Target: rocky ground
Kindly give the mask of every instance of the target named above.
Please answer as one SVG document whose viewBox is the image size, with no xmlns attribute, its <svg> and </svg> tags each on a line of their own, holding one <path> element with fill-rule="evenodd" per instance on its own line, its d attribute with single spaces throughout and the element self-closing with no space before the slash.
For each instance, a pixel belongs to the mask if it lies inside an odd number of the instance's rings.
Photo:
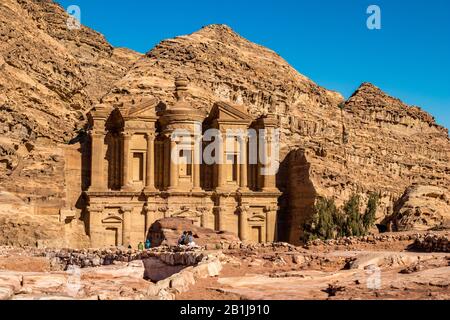
<svg viewBox="0 0 450 320">
<path fill-rule="evenodd" d="M 119 299 L 184 299 L 235 300 L 274 299 L 290 300 L 316 299 L 450 299 L 450 260 L 449 231 L 442 231 L 431 234 L 402 232 L 361 238 L 347 238 L 336 241 L 317 241 L 298 247 L 283 243 L 257 245 L 236 243 L 223 243 L 221 250 L 190 249 L 171 247 L 161 247 L 146 251 L 136 251 L 124 249 L 84 250 L 59 250 L 4 247 L 0 247 L 0 299 L 98 299 L 102 300 Z"/>
<path fill-rule="evenodd" d="M 231 300 L 278 299 L 282 300 L 323 299 L 441 299 L 445 300 L 450 298 L 450 257 L 448 244 L 449 232 L 438 232 L 431 235 L 409 233 L 405 232 L 357 239 L 343 239 L 339 241 L 323 242 L 316 242 L 304 247 L 298 247 L 283 245 L 254 248 L 225 250 L 224 254 L 230 257 L 230 262 L 225 265 L 219 277 L 199 281 L 187 292 L 177 295 L 177 299 L 216 299 Z M 435 247 L 442 248 L 444 242 L 446 252 L 433 252 Z"/>
</svg>

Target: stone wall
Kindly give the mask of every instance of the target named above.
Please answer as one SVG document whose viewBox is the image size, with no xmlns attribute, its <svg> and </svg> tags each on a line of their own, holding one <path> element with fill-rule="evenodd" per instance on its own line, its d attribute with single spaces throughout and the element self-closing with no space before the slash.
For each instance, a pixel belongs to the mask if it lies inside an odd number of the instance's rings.
<svg viewBox="0 0 450 320">
<path fill-rule="evenodd" d="M 429 234 L 421 238 L 417 238 L 411 248 L 415 250 L 423 251 L 428 252 L 450 252 L 450 245 L 449 243 L 450 235 L 441 235 Z"/>
<path fill-rule="evenodd" d="M 34 249 L 27 253 L 34 255 L 45 255 L 50 259 L 53 269 L 67 269 L 66 272 L 56 271 L 41 273 L 36 272 L 0 271 L 0 300 L 17 299 L 76 299 L 115 300 L 119 299 L 148 300 L 170 300 L 175 299 L 175 294 L 187 291 L 194 284 L 200 279 L 218 276 L 222 268 L 222 264 L 227 262 L 226 257 L 219 251 L 214 252 L 194 251 L 181 251 L 165 248 L 163 251 L 151 250 L 143 252 L 119 250 L 49 250 L 45 251 Z M 144 277 L 148 274 L 155 276 L 155 262 L 151 259 L 157 259 L 163 265 L 164 273 L 157 275 L 162 277 L 157 282 L 145 281 Z"/>
</svg>

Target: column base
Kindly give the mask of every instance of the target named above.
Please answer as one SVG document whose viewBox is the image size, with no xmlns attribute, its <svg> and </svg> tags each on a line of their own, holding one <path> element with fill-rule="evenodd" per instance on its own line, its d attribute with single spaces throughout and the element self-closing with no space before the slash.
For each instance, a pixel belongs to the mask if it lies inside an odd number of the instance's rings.
<svg viewBox="0 0 450 320">
<path fill-rule="evenodd" d="M 131 184 L 127 184 L 127 185 L 122 186 L 121 191 L 135 191 L 132 185 Z"/>
<path fill-rule="evenodd" d="M 110 191 L 106 188 L 92 187 L 89 187 L 87 191 L 90 192 L 105 192 Z"/>
<path fill-rule="evenodd" d="M 223 187 L 218 187 L 214 190 L 218 193 L 230 193 L 238 191 L 239 190 L 232 187 L 225 187 L 221 186 Z"/>
<path fill-rule="evenodd" d="M 146 187 L 142 190 L 145 192 L 158 192 L 159 190 L 154 187 Z"/>
<path fill-rule="evenodd" d="M 279 192 L 279 189 L 275 187 L 272 187 L 268 188 L 262 188 L 262 192 L 270 192 L 275 193 Z"/>
<path fill-rule="evenodd" d="M 178 187 L 171 187 L 167 188 L 167 191 L 170 192 L 182 192 L 187 190 L 182 190 L 181 188 L 177 186 Z"/>
<path fill-rule="evenodd" d="M 251 190 L 247 187 L 241 187 L 237 190 L 242 193 L 246 192 L 250 192 Z"/>
</svg>

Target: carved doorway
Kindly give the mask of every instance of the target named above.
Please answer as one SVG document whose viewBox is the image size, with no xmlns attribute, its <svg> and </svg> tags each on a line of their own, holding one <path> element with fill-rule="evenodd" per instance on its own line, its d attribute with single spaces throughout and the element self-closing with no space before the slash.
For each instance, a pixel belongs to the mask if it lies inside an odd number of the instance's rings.
<svg viewBox="0 0 450 320">
<path fill-rule="evenodd" d="M 119 233 L 117 228 L 106 228 L 105 237 L 105 245 L 107 246 L 111 246 L 115 247 L 119 245 Z"/>
<path fill-rule="evenodd" d="M 262 241 L 262 230 L 261 226 L 252 226 L 251 231 L 251 241 L 258 243 L 261 243 Z"/>
</svg>

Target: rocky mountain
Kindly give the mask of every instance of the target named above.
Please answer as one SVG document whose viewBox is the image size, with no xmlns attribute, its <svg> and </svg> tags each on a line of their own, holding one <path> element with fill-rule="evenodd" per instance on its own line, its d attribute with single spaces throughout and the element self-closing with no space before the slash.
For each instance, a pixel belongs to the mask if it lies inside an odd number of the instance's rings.
<svg viewBox="0 0 450 320">
<path fill-rule="evenodd" d="M 433 117 L 419 108 L 407 105 L 383 92 L 372 84 L 363 83 L 347 101 L 339 94 L 321 87 L 299 73 L 273 51 L 246 40 L 225 25 L 210 25 L 192 34 L 163 41 L 139 60 L 127 74 L 115 84 L 113 89 L 103 100 L 109 103 L 131 103 L 146 96 L 154 96 L 166 103 L 173 102 L 174 80 L 177 75 L 186 75 L 190 80 L 190 99 L 195 107 L 208 111 L 214 101 L 222 100 L 246 106 L 250 114 L 256 118 L 270 109 L 275 111 L 278 116 L 281 133 L 281 170 L 278 176 L 278 187 L 285 192 L 281 200 L 280 234 L 293 243 L 299 238 L 299 227 L 311 213 L 313 203 L 318 196 L 334 197 L 340 205 L 355 192 L 366 195 L 373 191 L 381 193 L 381 202 L 378 212 L 378 222 L 382 224 L 385 217 L 392 215 L 394 203 L 399 199 L 407 187 L 413 184 L 433 185 L 446 187 L 450 186 L 450 146 L 447 129 L 437 125 Z"/>
<path fill-rule="evenodd" d="M 128 101 L 141 96 L 152 95 L 167 103 L 174 102 L 174 79 L 178 74 L 189 77 L 191 99 L 196 107 L 209 111 L 213 102 L 219 99 L 247 106 L 248 112 L 256 117 L 267 111 L 271 107 L 276 107 L 277 111 L 282 114 L 308 107 L 310 108 L 335 106 L 344 99 L 340 94 L 322 88 L 293 69 L 289 64 L 273 51 L 253 43 L 240 36 L 226 25 L 210 25 L 192 34 L 163 41 L 138 61 L 125 77 L 116 83 L 110 95 L 103 100 L 108 101 Z"/>
<path fill-rule="evenodd" d="M 114 48 L 107 42 L 101 34 L 83 26 L 79 29 L 72 30 L 67 27 L 68 16 L 60 6 L 48 0 L 5 0 L 0 3 L 0 182 L 2 188 L 21 194 L 24 199 L 34 200 L 62 199 L 64 182 L 62 172 L 63 161 L 61 152 L 55 147 L 57 143 L 63 143 L 73 138 L 75 131 L 85 125 L 85 114 L 109 89 L 113 82 L 122 77 L 140 55 L 128 49 Z"/>
<path fill-rule="evenodd" d="M 49 0 L 2 0 L 0 4 L 0 186 L 1 190 L 15 194 L 30 208 L 27 213 L 41 212 L 35 208 L 50 206 L 63 205 L 65 196 L 64 165 L 64 155 L 58 144 L 68 141 L 76 135 L 76 130 L 85 125 L 85 114 L 109 89 L 112 84 L 123 76 L 140 54 L 127 49 L 113 48 L 101 34 L 83 26 L 79 29 L 71 30 L 67 27 L 68 16 L 60 6 Z"/>
<path fill-rule="evenodd" d="M 61 144 L 76 136 L 78 129 L 86 125 L 86 112 L 98 101 L 109 104 L 132 104 L 146 97 L 155 97 L 164 103 L 172 103 L 174 99 L 174 78 L 182 74 L 190 79 L 188 100 L 197 108 L 208 111 L 216 101 L 221 100 L 245 106 L 254 119 L 270 110 L 277 113 L 281 132 L 281 169 L 277 178 L 278 187 L 284 192 L 280 200 L 279 239 L 298 242 L 302 224 L 311 213 L 314 202 L 318 196 L 335 197 L 338 203 L 343 203 L 354 191 L 366 195 L 371 192 L 381 193 L 378 223 L 386 223 L 393 212 L 394 205 L 408 187 L 414 184 L 431 185 L 447 190 L 450 186 L 450 143 L 447 130 L 437 125 L 432 116 L 416 107 L 411 107 L 384 93 L 372 84 L 364 83 L 347 101 L 338 93 L 325 89 L 299 73 L 275 52 L 246 40 L 225 25 L 211 25 L 191 34 L 163 41 L 144 56 L 126 49 L 115 49 L 98 33 L 85 27 L 78 30 L 69 30 L 66 25 L 67 15 L 61 7 L 48 0 L 3 0 L 0 8 L 0 188 L 18 197 L 39 214 L 55 215 L 54 208 L 63 208 L 68 198 L 68 184 L 63 177 L 69 161 Z"/>
<path fill-rule="evenodd" d="M 372 84 L 363 83 L 346 102 L 336 109 L 334 115 L 325 121 L 324 130 L 318 135 L 312 135 L 293 129 L 300 135 L 294 139 L 303 142 L 299 150 L 292 152 L 288 157 L 289 166 L 283 171 L 290 177 L 286 193 L 285 204 L 287 214 L 285 222 L 285 234 L 290 234 L 291 242 L 298 238 L 300 230 L 291 228 L 290 225 L 301 225 L 310 214 L 312 206 L 317 196 L 334 197 L 338 205 L 349 199 L 351 193 L 361 193 L 365 201 L 369 192 L 377 192 L 382 196 L 377 215 L 377 222 L 388 228 L 394 211 L 394 207 L 406 189 L 412 185 L 437 186 L 448 198 L 450 182 L 450 142 L 447 129 L 437 125 L 433 117 L 419 108 L 406 105 L 399 100 L 388 95 Z M 300 211 L 304 214 L 294 214 Z"/>
</svg>

